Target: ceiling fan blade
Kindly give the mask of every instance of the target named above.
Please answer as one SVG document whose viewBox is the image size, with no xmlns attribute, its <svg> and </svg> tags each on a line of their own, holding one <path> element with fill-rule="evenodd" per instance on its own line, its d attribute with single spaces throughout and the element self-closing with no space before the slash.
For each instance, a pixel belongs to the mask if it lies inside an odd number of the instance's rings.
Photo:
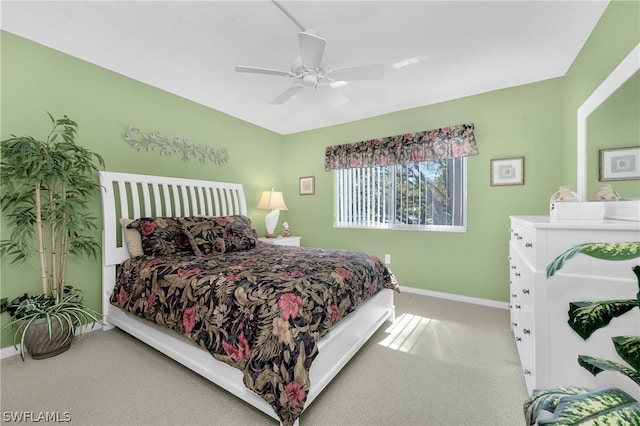
<svg viewBox="0 0 640 426">
<path fill-rule="evenodd" d="M 327 102 L 334 108 L 339 108 L 349 102 L 349 99 L 334 88 L 329 85 L 323 86 L 318 91 Z"/>
<path fill-rule="evenodd" d="M 283 71 L 264 68 L 259 67 L 241 66 L 239 65 L 235 67 L 235 71 L 238 72 L 252 73 L 265 74 L 283 76 L 293 76 L 291 72 L 287 71 Z"/>
<path fill-rule="evenodd" d="M 296 84 L 291 86 L 271 101 L 270 104 L 282 104 L 284 103 L 294 96 L 303 86 L 299 85 Z"/>
<path fill-rule="evenodd" d="M 381 80 L 384 76 L 384 64 L 371 64 L 369 65 L 357 66 L 340 68 L 332 70 L 328 75 L 332 80 L 343 80 L 347 81 L 358 80 Z"/>
<path fill-rule="evenodd" d="M 326 43 L 324 38 L 305 32 L 300 32 L 298 33 L 301 56 L 303 64 L 310 69 L 316 69 L 320 67 Z"/>
</svg>

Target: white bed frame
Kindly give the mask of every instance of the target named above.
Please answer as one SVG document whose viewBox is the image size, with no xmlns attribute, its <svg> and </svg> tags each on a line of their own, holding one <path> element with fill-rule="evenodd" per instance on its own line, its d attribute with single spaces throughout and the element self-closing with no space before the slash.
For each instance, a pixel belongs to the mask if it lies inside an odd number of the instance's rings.
<svg viewBox="0 0 640 426">
<path fill-rule="evenodd" d="M 109 172 L 99 172 L 102 191 L 104 228 L 103 233 L 102 306 L 106 330 L 117 327 L 146 343 L 233 394 L 278 421 L 278 417 L 271 406 L 259 396 L 244 386 L 241 371 L 222 362 L 215 360 L 210 353 L 183 336 L 123 311 L 109 303 L 116 279 L 116 267 L 129 257 L 119 222 L 120 218 L 136 218 L 146 216 L 183 216 L 248 214 L 242 184 Z M 392 290 L 385 289 L 366 302 L 339 323 L 319 342 L 319 352 L 310 369 L 311 387 L 304 408 L 309 406 L 318 395 L 385 321 L 394 321 L 395 313 Z"/>
</svg>

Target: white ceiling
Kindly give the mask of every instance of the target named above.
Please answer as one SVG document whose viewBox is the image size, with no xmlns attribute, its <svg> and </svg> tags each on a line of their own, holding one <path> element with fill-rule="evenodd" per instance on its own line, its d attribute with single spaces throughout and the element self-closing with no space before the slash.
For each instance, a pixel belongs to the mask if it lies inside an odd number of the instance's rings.
<svg viewBox="0 0 640 426">
<path fill-rule="evenodd" d="M 322 96 L 324 91 L 306 87 L 283 106 L 268 103 L 291 85 L 288 77 L 240 73 L 233 71 L 237 64 L 285 70 L 299 53 L 297 34 L 299 29 L 272 1 L 173 1 L 1 1 L 2 29 L 281 134 L 288 134 L 352 121 L 494 90 L 558 77 L 565 74 L 607 6 L 609 1 L 524 1 L 284 1 L 279 3 L 303 26 L 316 29 L 327 42 L 323 61 L 330 69 L 374 63 L 384 63 L 385 75 L 381 81 L 354 81 L 337 89 L 351 101 L 336 109 Z"/>
</svg>

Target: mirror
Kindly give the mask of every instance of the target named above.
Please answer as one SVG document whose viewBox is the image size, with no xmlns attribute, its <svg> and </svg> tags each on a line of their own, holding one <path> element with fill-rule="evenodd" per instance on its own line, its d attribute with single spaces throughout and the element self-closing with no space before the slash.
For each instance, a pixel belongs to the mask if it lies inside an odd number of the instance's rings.
<svg viewBox="0 0 640 426">
<path fill-rule="evenodd" d="M 623 148 L 628 148 L 640 145 L 640 71 L 637 71 L 611 95 L 587 118 L 586 165 L 586 181 L 585 195 L 587 200 L 596 200 L 595 194 L 604 184 L 608 184 L 624 199 L 640 199 L 640 182 L 636 180 L 605 180 L 601 181 L 600 158 L 601 150 L 605 150 L 604 155 L 610 160 L 606 163 L 610 165 L 612 156 L 627 154 L 633 152 Z"/>
<path fill-rule="evenodd" d="M 609 102 L 610 97 L 612 102 L 626 102 L 624 96 L 627 92 L 623 86 L 628 84 L 633 90 L 637 90 L 638 71 L 640 67 L 640 44 L 638 44 L 589 97 L 580 107 L 577 114 L 577 193 L 581 201 L 587 201 L 591 199 L 593 194 L 587 191 L 595 192 L 595 188 L 587 187 L 587 182 L 595 182 L 597 177 L 588 175 L 587 173 L 593 174 L 598 172 L 599 153 L 590 151 L 599 151 L 595 146 L 592 150 L 587 143 L 587 119 L 598 107 Z M 636 140 L 635 142 L 623 139 L 617 147 L 625 147 L 637 145 L 640 141 Z M 595 116 L 596 120 L 603 118 L 599 115 L 607 113 L 599 111 Z M 593 167 L 587 167 L 588 156 Z M 608 144 L 615 143 L 609 140 Z M 636 114 L 635 119 L 639 120 Z"/>
</svg>

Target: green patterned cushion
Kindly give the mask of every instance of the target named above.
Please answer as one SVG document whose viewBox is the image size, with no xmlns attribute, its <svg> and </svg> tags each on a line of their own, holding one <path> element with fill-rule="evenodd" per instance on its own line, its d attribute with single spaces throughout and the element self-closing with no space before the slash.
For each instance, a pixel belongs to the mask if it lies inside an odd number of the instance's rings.
<svg viewBox="0 0 640 426">
<path fill-rule="evenodd" d="M 132 229 L 137 229 L 141 236 L 143 250 L 145 255 L 150 256 L 166 256 L 176 254 L 193 253 L 189 240 L 182 230 L 182 220 L 179 218 L 167 217 L 143 217 L 135 220 L 126 227 Z"/>
<path fill-rule="evenodd" d="M 190 242 L 193 252 L 197 255 L 205 255 L 213 253 L 223 253 L 250 249 L 255 248 L 257 241 L 257 234 L 255 230 L 251 228 L 251 220 L 245 216 L 239 215 L 231 215 L 233 216 L 213 217 L 199 217 L 185 218 L 183 221 L 183 230 Z"/>
</svg>

